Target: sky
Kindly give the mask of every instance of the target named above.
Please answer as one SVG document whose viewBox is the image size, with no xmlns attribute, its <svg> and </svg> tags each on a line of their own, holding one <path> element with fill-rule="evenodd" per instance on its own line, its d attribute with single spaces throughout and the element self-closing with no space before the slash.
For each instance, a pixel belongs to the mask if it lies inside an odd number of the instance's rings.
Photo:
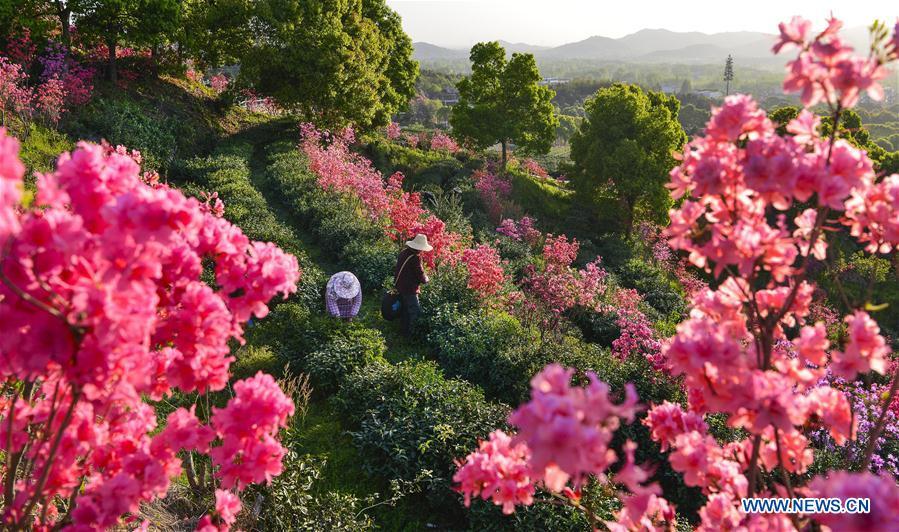
<svg viewBox="0 0 899 532">
<path fill-rule="evenodd" d="M 478 41 L 497 40 L 552 46 L 580 40 L 596 35 L 617 38 L 645 28 L 712 33 L 727 31 L 757 31 L 777 33 L 777 23 L 798 14 L 822 24 L 831 11 L 849 27 L 869 25 L 876 18 L 893 23 L 899 15 L 899 1 L 893 0 L 715 0 L 400 0 L 387 0 L 388 4 L 402 16 L 404 29 L 415 40 L 449 47 L 464 48 Z"/>
</svg>

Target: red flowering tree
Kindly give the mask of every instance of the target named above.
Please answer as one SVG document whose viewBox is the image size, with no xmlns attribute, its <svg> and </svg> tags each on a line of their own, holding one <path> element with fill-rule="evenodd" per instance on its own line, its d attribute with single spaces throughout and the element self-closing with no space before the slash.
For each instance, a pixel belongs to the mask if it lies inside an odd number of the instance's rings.
<svg viewBox="0 0 899 532">
<path fill-rule="evenodd" d="M 699 513 L 701 530 L 805 529 L 823 524 L 836 530 L 896 529 L 899 525 L 899 486 L 891 476 L 866 471 L 899 384 L 896 369 L 858 466 L 862 472 L 834 472 L 801 482 L 815 456 L 806 434 L 823 428 L 838 446 L 858 437 L 855 417 L 845 392 L 830 385 L 827 376 L 855 379 L 860 373 L 886 373 L 889 349 L 874 318 L 862 309 L 844 317 L 845 333 L 838 345 L 831 345 L 823 323 L 809 321 L 814 284 L 808 273 L 810 260 L 826 258 L 829 234 L 846 228 L 871 252 L 896 253 L 899 208 L 893 200 L 898 176 L 876 176 L 867 154 L 836 136 L 842 112 L 856 104 L 862 90 L 874 99 L 883 95 L 879 82 L 886 74 L 885 65 L 899 54 L 899 23 L 890 37 L 884 26 L 874 25 L 872 53 L 858 58 L 839 36 L 840 22 L 832 18 L 822 32 L 813 35 L 810 22 L 797 17 L 780 26 L 780 37 L 773 51 L 795 46 L 799 55 L 790 62 L 784 90 L 799 92 L 806 108 L 787 126 L 788 136 L 779 136 L 763 110 L 748 96 L 730 96 L 712 115 L 705 133 L 686 146 L 680 166 L 672 171 L 670 188 L 682 204 L 670 213 L 671 223 L 666 233 L 672 247 L 688 253 L 691 262 L 714 276 L 713 286 L 692 293 L 692 312 L 663 350 L 672 373 L 684 377 L 689 410 L 667 403 L 652 407 L 644 421 L 688 486 L 700 487 L 708 500 Z M 564 492 L 566 481 L 576 487 L 585 473 L 600 476 L 619 458 L 605 446 L 618 424 L 598 413 L 609 412 L 610 405 L 601 393 L 596 401 L 584 400 L 598 384 L 594 378 L 587 388 L 570 388 L 571 374 L 551 365 L 533 380 L 532 400 L 509 417 L 519 433 L 508 442 L 472 454 L 456 476 L 462 493 L 490 498 L 505 507 L 530 503 L 527 483 L 539 483 L 552 492 Z M 615 480 L 630 489 L 615 523 L 605 523 L 612 530 L 672 528 L 672 509 L 659 495 L 658 487 L 643 484 L 649 474 L 626 460 Z M 740 511 L 740 499 L 762 496 L 870 497 L 873 503 L 869 514 L 745 514 Z M 705 416 L 719 413 L 748 436 L 723 446 L 709 434 Z M 820 136 L 818 119 L 807 108 L 817 104 L 828 106 L 835 126 L 827 138 Z"/>
<path fill-rule="evenodd" d="M 181 452 L 208 453 L 214 480 L 204 485 L 216 488 L 216 511 L 201 520 L 200 528 L 227 530 L 241 504 L 235 494 L 251 483 L 265 482 L 281 472 L 282 447 L 275 437 L 293 411 L 293 405 L 269 375 L 263 374 L 233 384 L 234 396 L 222 409 L 213 409 L 207 424 L 190 408 L 173 411 L 161 431 L 156 432 L 156 412 L 142 397 L 159 400 L 176 390 L 201 394 L 222 390 L 229 382 L 230 340 L 242 341 L 243 325 L 252 317 L 265 317 L 271 297 L 294 292 L 300 275 L 296 259 L 269 243 L 251 242 L 239 229 L 215 214 L 215 209 L 166 186 L 146 184 L 133 157 L 95 144 L 81 143 L 74 152 L 61 155 L 55 171 L 38 177 L 35 200 L 23 203 L 23 173 L 17 142 L 0 129 L 0 372 L 4 381 L 0 405 L 0 437 L 3 528 L 13 529 L 105 529 L 134 518 L 141 504 L 166 495 L 171 480 L 182 473 Z M 215 287 L 201 281 L 204 271 L 215 277 Z"/>
</svg>

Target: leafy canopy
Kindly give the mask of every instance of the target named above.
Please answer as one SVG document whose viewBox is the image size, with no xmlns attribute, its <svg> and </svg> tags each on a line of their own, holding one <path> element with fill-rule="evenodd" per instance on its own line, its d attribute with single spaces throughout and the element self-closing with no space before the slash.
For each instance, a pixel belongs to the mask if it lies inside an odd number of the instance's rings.
<svg viewBox="0 0 899 532">
<path fill-rule="evenodd" d="M 419 73 L 417 62 L 411 59 L 412 47 L 410 38 L 403 32 L 399 17 L 381 0 L 261 0 L 256 7 L 256 16 L 259 28 L 256 43 L 243 57 L 241 75 L 260 92 L 271 95 L 283 104 L 295 107 L 309 119 L 330 128 L 351 124 L 363 130 L 386 125 L 392 115 L 403 107 L 414 94 L 414 85 Z"/>
<path fill-rule="evenodd" d="M 507 62 L 504 48 L 496 41 L 476 44 L 471 50 L 472 75 L 457 82 L 459 101 L 452 111 L 451 122 L 455 134 L 482 149 L 498 143 L 502 144 L 504 149 L 511 142 L 532 153 L 546 153 L 550 149 L 558 122 L 551 101 L 554 95 L 552 90 L 539 84 L 541 78 L 533 54 L 514 53 Z"/>
<path fill-rule="evenodd" d="M 621 205 L 625 230 L 629 233 L 638 212 L 653 220 L 662 222 L 672 201 L 666 187 L 669 171 L 677 164 L 672 154 L 684 145 L 686 136 L 678 120 L 679 102 L 675 97 L 652 91 L 645 92 L 638 85 L 616 84 L 599 90 L 585 105 L 586 117 L 571 141 L 571 157 L 577 170 L 572 180 L 578 193 L 589 203 L 595 201 L 599 192 L 611 192 Z"/>
</svg>

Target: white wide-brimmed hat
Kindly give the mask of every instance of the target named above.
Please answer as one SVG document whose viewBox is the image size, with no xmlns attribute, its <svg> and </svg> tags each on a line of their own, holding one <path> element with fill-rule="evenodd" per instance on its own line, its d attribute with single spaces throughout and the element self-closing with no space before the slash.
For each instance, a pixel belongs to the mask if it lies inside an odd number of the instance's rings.
<svg viewBox="0 0 899 532">
<path fill-rule="evenodd" d="M 433 248 L 428 242 L 426 235 L 422 234 L 417 234 L 414 239 L 406 242 L 407 246 L 413 249 L 426 252 L 432 250 Z"/>
<path fill-rule="evenodd" d="M 356 276 L 350 272 L 346 271 L 342 271 L 333 275 L 329 282 L 330 288 L 337 297 L 343 299 L 353 299 L 360 293 L 361 289 L 360 283 Z"/>
</svg>

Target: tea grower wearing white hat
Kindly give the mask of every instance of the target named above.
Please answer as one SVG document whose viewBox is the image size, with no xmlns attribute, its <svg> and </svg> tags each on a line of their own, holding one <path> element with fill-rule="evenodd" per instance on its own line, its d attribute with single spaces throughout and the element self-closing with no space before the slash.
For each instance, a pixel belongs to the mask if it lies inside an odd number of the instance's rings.
<svg viewBox="0 0 899 532">
<path fill-rule="evenodd" d="M 400 297 L 401 305 L 400 309 L 402 332 L 407 335 L 411 334 L 411 330 L 420 312 L 420 305 L 418 296 L 420 285 L 429 282 L 428 278 L 424 271 L 419 254 L 423 252 L 433 251 L 433 247 L 429 244 L 425 234 L 417 234 L 413 239 L 406 242 L 406 246 L 399 254 L 395 269 L 395 287 Z"/>
</svg>

